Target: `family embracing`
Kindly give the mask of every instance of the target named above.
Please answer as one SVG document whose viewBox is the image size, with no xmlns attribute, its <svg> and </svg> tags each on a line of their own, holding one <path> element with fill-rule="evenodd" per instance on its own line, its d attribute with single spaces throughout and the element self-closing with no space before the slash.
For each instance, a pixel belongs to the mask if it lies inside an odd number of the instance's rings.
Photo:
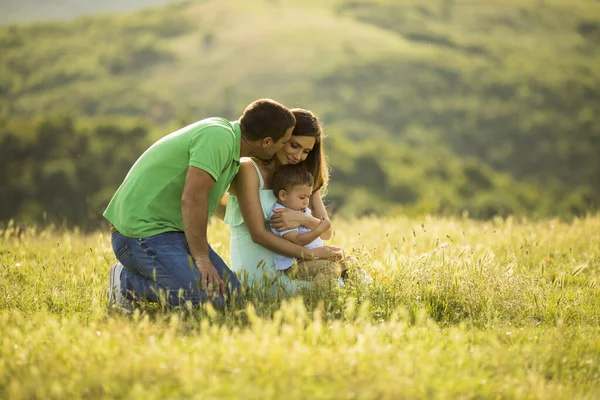
<svg viewBox="0 0 600 400">
<path fill-rule="evenodd" d="M 324 245 L 323 240 L 331 238 L 331 225 L 321 197 L 328 179 L 320 122 L 312 112 L 301 109 L 289 109 L 271 99 L 260 99 L 249 105 L 239 120 L 233 122 L 220 118 L 204 119 L 165 136 L 148 148 L 134 164 L 103 214 L 111 225 L 111 243 L 118 262 L 110 269 L 109 303 L 125 312 L 131 311 L 135 301 L 162 302 L 175 306 L 188 301 L 194 304 L 209 301 L 218 308 L 245 285 L 274 285 L 291 290 L 311 282 L 343 282 L 341 278 L 351 266 L 350 260 L 343 257 L 340 249 Z M 213 214 L 222 217 L 231 229 L 231 269 L 207 242 L 208 221 Z"/>
</svg>

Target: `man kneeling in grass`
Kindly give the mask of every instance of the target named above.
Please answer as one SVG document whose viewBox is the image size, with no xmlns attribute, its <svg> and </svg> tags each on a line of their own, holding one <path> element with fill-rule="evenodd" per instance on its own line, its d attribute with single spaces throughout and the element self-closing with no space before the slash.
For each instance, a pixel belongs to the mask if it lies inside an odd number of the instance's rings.
<svg viewBox="0 0 600 400">
<path fill-rule="evenodd" d="M 156 302 L 164 301 L 170 305 L 179 305 L 186 301 L 196 304 L 210 300 L 215 306 L 223 306 L 226 297 L 239 289 L 240 282 L 218 254 L 214 252 L 207 242 L 207 222 L 239 169 L 241 157 L 256 157 L 269 160 L 290 137 L 296 121 L 294 115 L 284 106 L 272 100 L 262 99 L 251 103 L 238 121 L 231 122 L 222 118 L 210 118 L 202 120 L 167 135 L 148 148 L 134 164 L 107 207 L 104 216 L 111 224 L 111 243 L 118 262 L 110 271 L 109 304 L 126 312 L 132 312 L 133 300 Z"/>
</svg>

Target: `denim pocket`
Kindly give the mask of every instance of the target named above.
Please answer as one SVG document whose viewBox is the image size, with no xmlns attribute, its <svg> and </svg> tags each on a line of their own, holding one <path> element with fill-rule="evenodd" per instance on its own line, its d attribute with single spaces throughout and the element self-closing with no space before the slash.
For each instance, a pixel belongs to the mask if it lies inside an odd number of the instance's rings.
<svg viewBox="0 0 600 400">
<path fill-rule="evenodd" d="M 157 255 L 156 253 L 143 238 L 139 241 L 140 246 L 145 253 L 155 261 L 157 261 Z"/>
<path fill-rule="evenodd" d="M 131 270 L 148 278 L 153 278 L 148 272 L 143 269 L 140 263 L 135 256 L 131 250 L 128 245 L 125 245 L 117 252 L 116 257 L 122 265 Z"/>
</svg>

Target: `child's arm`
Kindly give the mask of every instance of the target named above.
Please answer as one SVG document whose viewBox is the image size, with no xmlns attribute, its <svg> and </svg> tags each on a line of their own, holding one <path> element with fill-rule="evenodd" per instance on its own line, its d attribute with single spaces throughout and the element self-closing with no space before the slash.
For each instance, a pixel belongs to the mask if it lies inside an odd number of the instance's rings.
<svg viewBox="0 0 600 400">
<path fill-rule="evenodd" d="M 311 231 L 300 234 L 297 230 L 294 230 L 284 234 L 282 237 L 289 241 L 300 246 L 305 246 L 318 238 L 325 232 L 330 229 L 330 224 L 329 220 L 323 219 L 319 223 L 316 229 Z"/>
</svg>

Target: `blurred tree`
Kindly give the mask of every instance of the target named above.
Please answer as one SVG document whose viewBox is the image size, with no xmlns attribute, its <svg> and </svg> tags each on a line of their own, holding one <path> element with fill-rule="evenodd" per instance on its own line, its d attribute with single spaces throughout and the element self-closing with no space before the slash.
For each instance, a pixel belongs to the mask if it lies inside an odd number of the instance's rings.
<svg viewBox="0 0 600 400">
<path fill-rule="evenodd" d="M 63 115 L 47 116 L 32 126 L 30 122 L 0 126 L 0 157 L 2 164 L 0 183 L 3 189 L 0 193 L 0 221 L 16 218 L 34 223 L 51 223 L 75 225 L 88 229 L 98 227 L 102 222 L 101 213 L 132 164 L 148 144 L 147 132 L 143 127 L 135 126 L 98 125 L 89 129 L 84 128 L 77 130 L 73 118 Z M 28 131 L 34 132 L 31 136 L 20 134 Z"/>
</svg>

